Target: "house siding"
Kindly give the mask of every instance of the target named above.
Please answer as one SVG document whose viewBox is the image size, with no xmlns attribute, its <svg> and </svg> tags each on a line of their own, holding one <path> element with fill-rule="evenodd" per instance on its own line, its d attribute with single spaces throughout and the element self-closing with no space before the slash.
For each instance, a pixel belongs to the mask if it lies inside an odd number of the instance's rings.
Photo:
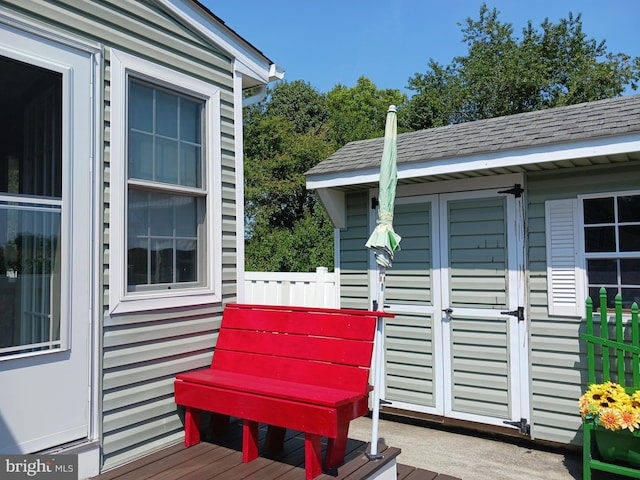
<svg viewBox="0 0 640 480">
<path fill-rule="evenodd" d="M 545 213 L 544 202 L 550 200 L 574 198 L 578 195 L 639 189 L 637 179 L 640 172 L 640 162 L 533 173 L 527 176 L 527 290 L 530 322 L 529 326 L 532 428 L 532 436 L 536 439 L 581 445 L 581 421 L 577 408 L 577 402 L 586 384 L 586 353 L 583 342 L 579 339 L 585 328 L 584 319 L 550 316 L 548 312 L 545 234 Z"/>
<path fill-rule="evenodd" d="M 100 309 L 103 313 L 102 336 L 102 368 L 101 372 L 103 469 L 108 469 L 150 452 L 181 441 L 183 437 L 183 425 L 173 398 L 173 378 L 177 373 L 209 365 L 220 322 L 222 304 L 178 309 L 165 312 L 148 312 L 132 315 L 110 316 L 105 307 L 109 305 L 110 239 L 110 164 L 121 159 L 112 158 L 110 146 L 111 121 L 110 114 L 111 49 L 117 49 L 205 81 L 220 89 L 222 170 L 215 178 L 222 183 L 222 244 L 214 247 L 222 250 L 222 302 L 235 301 L 237 288 L 236 193 L 233 59 L 201 36 L 193 32 L 162 10 L 154 1 L 38 1 L 10 0 L 3 2 L 3 7 L 76 36 L 94 41 L 103 46 L 103 63 L 101 71 L 103 111 L 102 151 L 103 161 L 101 176 L 103 184 L 102 197 L 104 208 L 100 221 L 102 228 L 102 273 L 102 294 Z"/>
</svg>

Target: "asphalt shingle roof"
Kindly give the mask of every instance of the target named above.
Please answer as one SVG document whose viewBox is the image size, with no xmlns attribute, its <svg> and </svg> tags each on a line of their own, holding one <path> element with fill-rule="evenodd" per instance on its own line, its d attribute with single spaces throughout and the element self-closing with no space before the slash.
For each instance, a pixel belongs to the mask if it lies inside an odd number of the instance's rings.
<svg viewBox="0 0 640 480">
<path fill-rule="evenodd" d="M 429 161 L 446 158 L 460 157 L 588 140 L 598 138 L 618 136 L 640 132 L 640 95 L 633 95 L 501 117 L 400 134 L 397 141 L 398 165 Z M 308 171 L 307 176 L 330 174 L 378 168 L 382 154 L 383 138 L 351 142 Z"/>
</svg>

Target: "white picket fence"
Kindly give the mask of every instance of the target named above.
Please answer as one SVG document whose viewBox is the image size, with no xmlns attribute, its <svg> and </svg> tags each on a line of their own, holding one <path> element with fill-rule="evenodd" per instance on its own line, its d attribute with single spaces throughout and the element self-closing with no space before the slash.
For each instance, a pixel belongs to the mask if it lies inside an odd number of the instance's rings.
<svg viewBox="0 0 640 480">
<path fill-rule="evenodd" d="M 339 286 L 336 281 L 336 273 L 328 273 L 327 267 L 318 267 L 315 272 L 306 273 L 292 272 L 245 272 L 244 276 L 245 298 L 245 303 L 296 306 L 307 306 L 333 308 L 339 308 Z"/>
</svg>

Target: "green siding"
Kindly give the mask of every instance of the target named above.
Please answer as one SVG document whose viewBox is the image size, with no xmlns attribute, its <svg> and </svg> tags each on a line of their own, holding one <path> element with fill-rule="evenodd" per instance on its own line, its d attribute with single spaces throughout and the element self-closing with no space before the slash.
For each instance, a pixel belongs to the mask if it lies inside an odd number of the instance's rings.
<svg viewBox="0 0 640 480">
<path fill-rule="evenodd" d="M 450 302 L 451 307 L 480 308 L 491 308 L 498 309 L 506 307 L 508 295 L 506 233 L 506 208 L 504 196 L 484 199 L 460 200 L 449 202 L 448 207 L 449 242 L 449 278 L 451 295 Z"/>
<path fill-rule="evenodd" d="M 394 227 L 397 233 L 402 237 L 400 250 L 395 254 L 392 268 L 386 271 L 385 303 L 408 305 L 432 305 L 432 259 L 431 218 L 431 205 L 427 203 L 418 203 L 416 204 L 402 204 L 395 207 L 394 220 Z"/>
<path fill-rule="evenodd" d="M 110 51 L 115 48 L 210 83 L 221 90 L 222 170 L 218 178 L 222 185 L 222 244 L 215 247 L 223 250 L 222 293 L 225 301 L 234 301 L 237 292 L 235 139 L 232 59 L 209 41 L 168 15 L 154 1 L 98 0 L 79 2 L 75 0 L 9 0 L 2 3 L 4 7 L 58 29 L 103 45 L 102 93 L 104 102 L 103 121 L 103 205 L 102 230 L 103 262 L 101 307 L 104 311 L 103 336 L 102 404 L 103 468 L 108 469 L 183 439 L 183 426 L 173 400 L 173 379 L 176 373 L 203 367 L 209 364 L 223 306 L 186 308 L 169 312 L 154 312 L 110 317 L 105 309 L 109 302 L 110 223 L 110 163 L 122 160 L 112 157 L 110 147 L 111 118 L 110 91 Z"/>
<path fill-rule="evenodd" d="M 609 165 L 529 174 L 527 182 L 527 292 L 530 321 L 529 333 L 530 343 L 530 358 L 532 426 L 532 434 L 536 439 L 581 445 L 581 421 L 577 408 L 577 401 L 586 385 L 586 353 L 579 336 L 584 330 L 584 322 L 578 319 L 548 316 L 547 295 L 544 202 L 548 200 L 572 198 L 582 194 L 631 190 L 637 190 L 640 176 L 640 162 L 631 162 L 618 165 Z"/>
<path fill-rule="evenodd" d="M 386 320 L 385 327 L 386 399 L 420 405 L 435 406 L 434 366 L 433 343 L 432 339 L 433 331 L 433 316 L 402 314 L 396 314 L 395 318 Z"/>
<path fill-rule="evenodd" d="M 368 198 L 366 192 L 354 194 L 349 194 L 346 199 L 347 217 L 347 228 L 341 231 L 340 274 L 340 294 L 341 308 L 351 308 L 370 309 L 371 305 L 369 300 L 368 277 L 369 252 L 365 245 L 369 235 L 368 216 Z"/>
</svg>

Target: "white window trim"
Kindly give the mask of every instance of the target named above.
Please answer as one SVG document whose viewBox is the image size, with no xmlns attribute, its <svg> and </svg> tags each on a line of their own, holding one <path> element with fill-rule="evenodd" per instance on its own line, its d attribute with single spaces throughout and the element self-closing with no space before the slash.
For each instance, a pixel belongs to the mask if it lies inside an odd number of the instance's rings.
<svg viewBox="0 0 640 480">
<path fill-rule="evenodd" d="M 114 314 L 182 307 L 220 302 L 222 297 L 222 236 L 221 133 L 220 122 L 221 114 L 219 89 L 211 84 L 118 50 L 111 50 L 111 133 L 110 180 L 111 192 L 110 201 L 110 238 L 109 313 Z M 132 72 L 136 77 L 205 99 L 205 179 L 207 190 L 206 246 L 200 262 L 208 262 L 204 287 L 158 291 L 128 292 L 126 282 L 126 201 L 127 185 L 126 162 L 126 122 L 127 76 Z"/>
</svg>

